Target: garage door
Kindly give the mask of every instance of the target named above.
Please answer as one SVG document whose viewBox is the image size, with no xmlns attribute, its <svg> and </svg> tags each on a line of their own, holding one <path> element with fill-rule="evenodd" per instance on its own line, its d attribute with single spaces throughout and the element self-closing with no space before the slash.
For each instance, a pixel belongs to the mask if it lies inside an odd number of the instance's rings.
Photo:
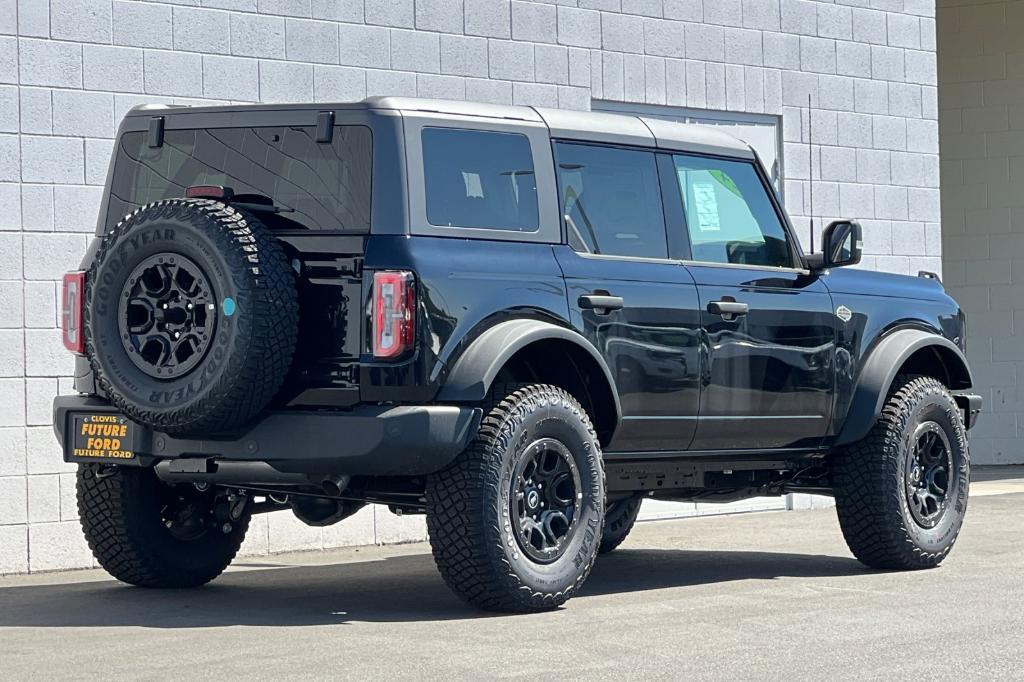
<svg viewBox="0 0 1024 682">
<path fill-rule="evenodd" d="M 781 131 L 780 120 L 777 116 L 699 110 L 651 105 L 641 105 L 604 101 L 592 101 L 592 110 L 614 113 L 625 113 L 669 120 L 703 126 L 710 126 L 739 138 L 748 144 L 756 151 L 777 189 L 781 192 Z M 728 504 L 682 503 L 646 500 L 642 508 L 640 519 L 645 520 L 735 512 L 786 509 L 790 501 L 786 497 L 758 498 Z"/>
</svg>

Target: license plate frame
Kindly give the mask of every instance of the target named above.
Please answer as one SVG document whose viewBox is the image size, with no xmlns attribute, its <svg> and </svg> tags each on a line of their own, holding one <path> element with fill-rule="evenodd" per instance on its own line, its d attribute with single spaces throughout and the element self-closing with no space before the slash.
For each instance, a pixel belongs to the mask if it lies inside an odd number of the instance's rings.
<svg viewBox="0 0 1024 682">
<path fill-rule="evenodd" d="M 67 440 L 66 455 L 70 461 L 89 462 L 128 463 L 137 460 L 137 439 L 141 429 L 124 415 L 110 412 L 77 412 L 69 415 L 68 420 L 69 436 Z"/>
</svg>

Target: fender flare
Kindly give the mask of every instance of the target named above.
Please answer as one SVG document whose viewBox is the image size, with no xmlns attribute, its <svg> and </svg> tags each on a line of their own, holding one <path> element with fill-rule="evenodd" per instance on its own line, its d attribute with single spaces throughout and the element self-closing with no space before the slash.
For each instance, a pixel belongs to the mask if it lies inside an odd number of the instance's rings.
<svg viewBox="0 0 1024 682">
<path fill-rule="evenodd" d="M 536 341 L 551 340 L 568 341 L 586 352 L 600 368 L 614 401 L 616 425 L 621 421 L 622 411 L 613 376 L 602 356 L 585 337 L 572 330 L 544 321 L 528 319 L 506 320 L 495 325 L 476 338 L 456 361 L 444 385 L 438 393 L 438 400 L 456 402 L 475 402 L 485 398 L 501 368 L 519 351 Z"/>
<path fill-rule="evenodd" d="M 951 389 L 967 388 L 974 384 L 964 353 L 953 342 L 935 333 L 918 329 L 903 329 L 894 332 L 882 339 L 869 354 L 861 369 L 843 425 L 834 445 L 846 445 L 860 440 L 865 437 L 882 411 L 891 386 L 901 368 L 914 353 L 933 346 L 940 354 L 940 359 L 950 377 L 956 380 L 959 385 L 953 385 Z"/>
</svg>

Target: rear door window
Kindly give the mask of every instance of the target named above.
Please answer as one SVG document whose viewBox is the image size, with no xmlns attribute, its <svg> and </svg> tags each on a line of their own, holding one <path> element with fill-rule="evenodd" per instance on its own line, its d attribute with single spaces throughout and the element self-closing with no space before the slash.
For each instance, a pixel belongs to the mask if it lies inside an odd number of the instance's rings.
<svg viewBox="0 0 1024 682">
<path fill-rule="evenodd" d="M 535 232 L 539 228 L 537 185 L 529 139 L 523 134 L 449 128 L 424 127 L 421 135 L 423 158 L 427 221 L 433 226 L 474 228 L 526 232 Z"/>
<path fill-rule="evenodd" d="M 558 143 L 557 149 L 560 201 L 560 207 L 567 230 L 569 243 L 577 251 L 608 255 L 649 258 L 667 258 L 666 226 L 655 153 L 647 151 L 571 143 Z"/>
<path fill-rule="evenodd" d="M 785 229 L 767 193 L 767 189 L 751 163 L 695 156 L 674 155 L 674 164 L 683 201 L 693 260 L 712 263 L 742 264 L 775 267 L 792 267 L 793 257 Z"/>
<path fill-rule="evenodd" d="M 163 145 L 154 149 L 148 146 L 145 132 L 125 133 L 119 141 L 108 211 L 108 225 L 112 225 L 129 212 L 152 201 L 184 196 L 187 187 L 195 185 L 216 185 L 230 187 L 240 200 L 271 200 L 281 211 L 264 219 L 275 227 L 364 232 L 369 231 L 371 207 L 372 134 L 367 126 L 335 126 L 332 143 L 318 143 L 312 126 L 170 130 L 165 132 Z"/>
</svg>

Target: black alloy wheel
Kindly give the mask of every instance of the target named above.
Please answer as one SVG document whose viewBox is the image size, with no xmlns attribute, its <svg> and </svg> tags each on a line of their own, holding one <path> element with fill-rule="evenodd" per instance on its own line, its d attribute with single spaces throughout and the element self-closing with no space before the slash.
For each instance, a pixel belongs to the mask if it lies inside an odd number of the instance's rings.
<svg viewBox="0 0 1024 682">
<path fill-rule="evenodd" d="M 946 433 L 934 420 L 920 423 L 911 439 L 911 447 L 907 449 L 906 478 L 906 495 L 911 514 L 915 522 L 923 528 L 934 528 L 939 522 L 946 509 L 952 463 L 952 450 Z"/>
<path fill-rule="evenodd" d="M 564 552 L 577 528 L 582 497 L 579 471 L 567 446 L 555 438 L 541 438 L 529 445 L 524 451 L 519 462 L 512 482 L 511 515 L 516 531 L 516 538 L 521 550 L 537 563 L 549 563 L 559 558 Z"/>
<path fill-rule="evenodd" d="M 211 344 L 217 322 L 215 295 L 203 270 L 192 260 L 180 254 L 163 252 L 145 259 L 133 270 L 124 284 L 119 309 L 119 328 L 122 344 L 135 366 L 151 377 L 159 379 L 181 376 L 192 370 L 205 356 Z"/>
<path fill-rule="evenodd" d="M 215 513 L 215 498 L 212 492 L 213 488 L 201 492 L 192 486 L 184 485 L 168 486 L 160 486 L 160 515 L 161 521 L 172 537 L 179 541 L 187 543 L 200 539 L 218 525 Z"/>
</svg>

